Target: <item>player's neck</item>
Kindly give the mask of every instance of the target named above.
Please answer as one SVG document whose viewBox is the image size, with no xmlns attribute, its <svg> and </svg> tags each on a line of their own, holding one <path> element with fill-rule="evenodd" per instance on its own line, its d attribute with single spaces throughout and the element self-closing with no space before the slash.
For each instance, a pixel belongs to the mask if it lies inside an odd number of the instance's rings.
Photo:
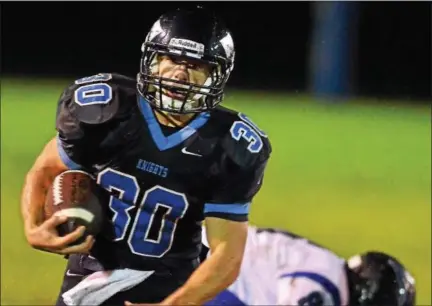
<svg viewBox="0 0 432 306">
<path fill-rule="evenodd" d="M 159 122 L 161 124 L 165 126 L 172 127 L 182 127 L 188 124 L 188 123 L 192 118 L 195 114 L 173 114 L 165 112 L 159 111 L 155 111 L 156 118 Z"/>
</svg>

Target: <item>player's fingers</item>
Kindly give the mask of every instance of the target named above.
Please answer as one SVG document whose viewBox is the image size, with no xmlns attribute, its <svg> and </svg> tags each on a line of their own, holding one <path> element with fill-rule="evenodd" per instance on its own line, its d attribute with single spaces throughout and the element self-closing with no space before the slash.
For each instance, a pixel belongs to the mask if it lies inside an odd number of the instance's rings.
<svg viewBox="0 0 432 306">
<path fill-rule="evenodd" d="M 88 253 L 92 248 L 95 242 L 95 240 L 93 236 L 88 236 L 86 239 L 84 246 L 83 246 L 85 250 L 85 253 Z"/>
<path fill-rule="evenodd" d="M 68 217 L 63 215 L 53 215 L 47 220 L 43 223 L 43 227 L 44 226 L 47 228 L 53 228 L 67 221 Z"/>
<path fill-rule="evenodd" d="M 92 247 L 94 243 L 94 239 L 92 236 L 88 236 L 84 242 L 78 245 L 71 246 L 63 249 L 59 252 L 62 254 L 82 253 L 88 253 Z"/>
<path fill-rule="evenodd" d="M 84 243 L 82 244 L 65 248 L 58 252 L 59 253 L 63 255 L 78 253 L 81 254 L 88 254 L 93 244 L 94 243 Z"/>
<path fill-rule="evenodd" d="M 72 232 L 66 235 L 61 237 L 57 237 L 55 243 L 57 246 L 61 247 L 73 242 L 80 238 L 84 234 L 85 230 L 85 226 L 81 226 L 77 228 Z"/>
</svg>

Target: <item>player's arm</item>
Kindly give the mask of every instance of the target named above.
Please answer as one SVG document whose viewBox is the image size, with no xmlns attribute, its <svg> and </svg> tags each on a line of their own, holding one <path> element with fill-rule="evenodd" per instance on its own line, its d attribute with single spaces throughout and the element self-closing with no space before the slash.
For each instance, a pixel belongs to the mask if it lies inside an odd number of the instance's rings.
<svg viewBox="0 0 432 306">
<path fill-rule="evenodd" d="M 59 237 L 56 232 L 55 227 L 60 224 L 66 221 L 67 218 L 54 216 L 47 220 L 44 220 L 43 208 L 48 190 L 52 184 L 55 177 L 62 172 L 68 169 L 61 159 L 58 152 L 56 139 L 54 138 L 48 142 L 25 177 L 25 181 L 22 193 L 21 206 L 25 235 L 29 244 L 34 248 L 64 254 L 81 251 L 83 252 L 91 247 L 92 241 L 89 239 L 81 245 L 70 248 L 65 247 L 70 243 L 81 237 L 84 232 L 83 227 L 77 229 L 73 232 L 63 237 Z"/>
<path fill-rule="evenodd" d="M 233 283 L 239 274 L 245 246 L 247 234 L 247 222 L 232 221 L 214 217 L 206 218 L 207 237 L 212 253 L 199 267 L 192 275 L 186 284 L 165 301 L 170 305 L 201 305 L 215 297 L 220 292 Z"/>
<path fill-rule="evenodd" d="M 36 159 L 33 165 L 26 175 L 22 193 L 21 208 L 24 225 L 26 234 L 30 230 L 42 224 L 44 220 L 43 211 L 43 206 L 45 202 L 46 195 L 56 176 L 66 170 L 68 169 L 61 160 L 57 150 L 55 137 L 49 141 L 45 146 L 42 151 Z"/>
<path fill-rule="evenodd" d="M 92 240 L 88 240 L 85 244 L 71 248 L 64 248 L 67 244 L 79 238 L 84 232 L 84 228 L 79 228 L 74 232 L 64 237 L 58 237 L 55 227 L 59 224 L 66 221 L 65 218 L 53 217 L 45 221 L 43 211 L 46 195 L 56 176 L 65 170 L 86 167 L 80 165 L 90 165 L 89 153 L 96 149 L 91 144 L 96 142 L 91 133 L 80 120 L 80 110 L 74 100 L 74 92 L 78 86 L 74 84 L 66 88 L 59 100 L 56 119 L 57 136 L 50 140 L 38 157 L 26 176 L 21 199 L 21 208 L 26 238 L 32 247 L 62 254 L 77 251 L 84 251 L 91 246 Z"/>
<path fill-rule="evenodd" d="M 253 197 L 261 187 L 263 174 L 267 160 L 265 156 L 262 160 L 255 160 L 253 165 L 240 166 L 234 165 L 235 170 L 231 171 L 222 179 L 224 183 L 217 188 L 213 198 L 205 206 L 205 218 L 207 238 L 211 251 L 210 255 L 196 270 L 185 284 L 163 302 L 172 305 L 201 305 L 210 300 L 223 290 L 231 285 L 238 276 L 242 261 L 247 237 L 249 208 Z"/>
</svg>

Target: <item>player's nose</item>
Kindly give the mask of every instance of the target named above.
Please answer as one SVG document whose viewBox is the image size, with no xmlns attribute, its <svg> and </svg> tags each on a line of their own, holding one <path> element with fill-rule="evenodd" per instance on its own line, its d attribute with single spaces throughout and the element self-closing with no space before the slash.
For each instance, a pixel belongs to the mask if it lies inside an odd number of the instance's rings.
<svg viewBox="0 0 432 306">
<path fill-rule="evenodd" d="M 174 79 L 180 81 L 184 81 L 184 82 L 188 81 L 188 76 L 186 72 L 181 70 L 177 71 L 174 75 Z"/>
</svg>

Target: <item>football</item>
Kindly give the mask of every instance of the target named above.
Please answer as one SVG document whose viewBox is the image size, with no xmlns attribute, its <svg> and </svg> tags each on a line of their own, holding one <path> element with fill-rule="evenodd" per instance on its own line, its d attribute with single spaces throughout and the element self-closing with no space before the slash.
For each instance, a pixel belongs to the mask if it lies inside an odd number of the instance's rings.
<svg viewBox="0 0 432 306">
<path fill-rule="evenodd" d="M 101 192 L 100 188 L 90 174 L 83 171 L 75 170 L 69 170 L 60 174 L 54 179 L 53 183 L 48 192 L 44 207 L 45 220 L 49 218 L 53 215 L 65 215 L 69 218 L 66 222 L 57 226 L 57 230 L 60 236 L 63 236 L 74 231 L 78 227 L 84 225 L 87 229 L 82 237 L 69 245 L 74 245 L 82 243 L 88 235 L 96 235 L 102 230 L 103 212 L 99 196 Z"/>
</svg>

